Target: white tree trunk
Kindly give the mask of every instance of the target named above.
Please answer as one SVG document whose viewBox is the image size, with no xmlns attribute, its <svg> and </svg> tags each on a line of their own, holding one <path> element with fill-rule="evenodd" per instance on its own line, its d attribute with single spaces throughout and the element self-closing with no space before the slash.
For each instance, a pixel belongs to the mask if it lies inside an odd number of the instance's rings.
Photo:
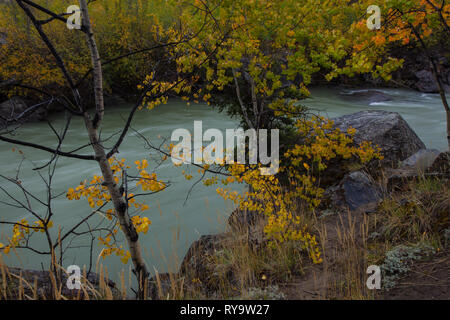
<svg viewBox="0 0 450 320">
<path fill-rule="evenodd" d="M 105 149 L 99 140 L 98 130 L 103 119 L 104 111 L 103 81 L 101 61 L 89 18 L 89 15 L 86 0 L 79 1 L 83 19 L 83 25 L 86 29 L 87 42 L 91 56 L 93 68 L 93 76 L 95 95 L 96 113 L 93 121 L 87 111 L 84 115 L 85 124 L 95 155 L 97 161 L 103 175 L 104 181 L 113 202 L 117 218 L 120 223 L 121 228 L 126 238 L 131 257 L 139 284 L 139 292 L 142 299 L 144 284 L 148 277 L 148 271 L 142 255 L 137 232 L 128 214 L 127 202 L 114 180 L 114 176 L 106 155 Z"/>
</svg>

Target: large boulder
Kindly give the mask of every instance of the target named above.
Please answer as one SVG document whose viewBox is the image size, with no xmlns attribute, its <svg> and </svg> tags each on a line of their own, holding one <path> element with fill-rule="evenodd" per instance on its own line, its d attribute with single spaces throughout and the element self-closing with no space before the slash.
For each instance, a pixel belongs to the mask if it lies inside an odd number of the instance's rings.
<svg viewBox="0 0 450 320">
<path fill-rule="evenodd" d="M 334 119 L 335 126 L 345 131 L 350 127 L 356 129 L 356 133 L 354 137 L 354 142 L 359 144 L 364 141 L 370 141 L 373 145 L 377 145 L 381 148 L 381 152 L 384 158 L 381 162 L 381 165 L 397 167 L 399 163 L 414 154 L 421 149 L 426 149 L 425 145 L 417 135 L 410 127 L 407 123 L 398 113 L 379 110 L 367 110 L 348 115 L 342 116 Z"/>
<path fill-rule="evenodd" d="M 197 289 L 202 290 L 203 294 L 210 295 L 217 291 L 222 281 L 228 281 L 232 286 L 236 284 L 237 279 L 231 264 L 219 262 L 223 259 L 224 250 L 227 246 L 231 246 L 233 242 L 239 239 L 233 239 L 224 234 L 217 235 L 205 235 L 191 245 L 181 265 L 179 275 L 185 279 L 185 283 L 198 283 L 202 285 Z"/>
<path fill-rule="evenodd" d="M 382 190 L 369 175 L 361 171 L 355 171 L 346 175 L 337 186 L 330 187 L 325 191 L 325 196 L 331 200 L 331 203 L 335 208 L 353 211 L 363 211 L 367 212 L 376 207 L 382 198 Z"/>
<path fill-rule="evenodd" d="M 201 236 L 201 238 L 193 243 L 189 249 L 183 260 L 181 264 L 180 270 L 180 274 L 190 277 L 197 278 L 204 278 L 208 276 L 208 263 L 207 261 L 209 256 L 214 255 L 215 251 L 221 249 L 223 245 L 222 240 L 223 242 L 224 237 L 223 233 L 218 235 L 207 235 Z"/>
</svg>

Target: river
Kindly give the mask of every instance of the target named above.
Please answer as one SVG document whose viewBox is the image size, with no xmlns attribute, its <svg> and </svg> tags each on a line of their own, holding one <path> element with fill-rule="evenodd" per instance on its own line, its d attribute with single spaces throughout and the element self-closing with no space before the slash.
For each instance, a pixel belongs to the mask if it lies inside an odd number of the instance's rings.
<svg viewBox="0 0 450 320">
<path fill-rule="evenodd" d="M 175 168 L 169 161 L 155 169 L 159 178 L 172 184 L 168 189 L 155 195 L 148 196 L 145 200 L 150 207 L 146 214 L 152 221 L 149 232 L 141 237 L 144 256 L 150 270 L 167 271 L 176 271 L 189 246 L 202 235 L 221 232 L 225 228 L 227 215 L 233 210 L 232 204 L 227 203 L 216 194 L 215 187 L 206 187 L 201 184 L 196 185 L 185 204 L 186 197 L 196 180 L 186 181 L 181 174 L 182 168 Z M 378 109 L 399 112 L 429 148 L 446 149 L 445 128 L 445 114 L 438 95 L 421 93 L 409 90 L 397 89 L 376 89 L 391 97 L 389 101 L 371 103 L 346 97 L 352 91 L 346 91 L 340 88 L 314 88 L 310 99 L 303 103 L 327 116 L 332 117 L 368 109 Z M 223 130 L 229 128 L 237 128 L 238 121 L 217 112 L 205 104 L 193 104 L 189 106 L 179 100 L 172 100 L 166 105 L 160 106 L 151 111 L 144 110 L 139 112 L 133 123 L 133 127 L 157 145 L 159 136 L 169 138 L 173 130 L 184 127 L 192 132 L 194 120 L 202 120 L 204 129 L 215 128 Z M 99 172 L 94 162 L 60 158 L 54 179 L 53 192 L 58 194 Z M 85 201 L 69 201 L 62 196 L 53 201 L 54 219 L 55 226 L 61 225 L 65 231 L 76 223 L 91 210 Z M 155 153 L 145 149 L 144 142 L 131 131 L 120 149 L 119 158 L 127 158 L 127 163 L 132 164 L 136 160 L 147 158 L 152 168 L 157 166 L 148 156 Z M 16 138 L 55 146 L 57 142 L 45 122 L 25 124 L 18 132 Z M 116 132 L 122 125 L 131 105 L 124 103 L 120 103 L 107 111 L 102 135 L 105 137 Z M 74 264 L 82 266 L 89 264 L 89 241 L 87 236 L 72 243 L 73 248 L 67 251 L 63 266 Z M 42 263 L 47 269 L 48 259 L 27 251 L 19 251 L 19 255 L 12 254 L 4 259 L 7 264 L 34 269 L 41 269 Z M 17 152 L 12 152 L 12 146 L 2 142 L 0 146 L 0 172 L 5 175 L 14 176 L 21 158 Z M 24 186 L 37 195 L 45 198 L 45 189 L 37 173 L 31 170 L 31 164 L 25 161 L 20 172 L 20 178 Z M 69 150 L 75 148 L 86 141 L 87 137 L 81 121 L 75 120 L 72 125 L 64 149 Z M 26 217 L 34 221 L 23 209 L 13 208 L 0 203 L 0 218 L 4 221 L 16 221 Z M 112 256 L 101 262 L 108 266 L 110 278 L 117 280 L 122 269 L 128 270 L 130 266 L 124 266 L 116 256 Z M 35 165 L 44 164 L 49 157 L 49 153 L 24 148 L 20 148 Z M 8 190 L 10 194 L 23 200 L 23 195 L 11 185 L 2 180 L 0 185 Z M 33 246 L 37 248 L 45 248 L 45 240 L 41 233 L 33 237 Z M 50 117 L 56 126 L 64 124 L 60 114 L 55 114 Z M 0 230 L 4 244 L 6 235 L 11 235 L 11 228 L 3 226 Z M 95 243 L 94 250 L 94 270 L 98 254 L 101 248 Z M 45 212 L 43 207 L 33 202 L 35 211 Z M 0 201 L 9 201 L 5 194 L 0 193 Z M 57 234 L 57 228 L 53 228 L 53 234 Z M 236 186 L 239 190 L 243 186 Z M 106 144 L 113 142 L 114 138 Z"/>
</svg>

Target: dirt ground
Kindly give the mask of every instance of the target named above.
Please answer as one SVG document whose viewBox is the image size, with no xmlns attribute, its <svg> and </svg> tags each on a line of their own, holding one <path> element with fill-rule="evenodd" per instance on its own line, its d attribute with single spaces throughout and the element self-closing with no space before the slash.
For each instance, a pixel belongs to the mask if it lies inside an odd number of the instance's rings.
<svg viewBox="0 0 450 320">
<path fill-rule="evenodd" d="M 379 300 L 450 300 L 450 248 L 447 248 L 425 261 L 418 261 L 413 264 L 408 274 L 397 282 L 397 286 L 389 291 L 384 291 L 378 290 L 374 293 L 373 298 Z M 337 244 L 339 238 L 336 226 L 339 225 L 348 230 L 350 223 L 345 219 L 340 219 L 336 216 L 327 218 L 323 226 L 327 239 L 324 246 L 324 253 L 327 257 L 322 265 L 311 265 L 305 268 L 305 275 L 296 278 L 289 283 L 279 285 L 288 300 L 296 300 L 340 299 L 339 295 L 335 296 L 335 288 L 330 288 L 330 283 L 336 283 L 335 270 L 345 257 L 341 256 L 339 247 Z M 352 214 L 353 218 L 354 228 L 356 238 L 360 237 L 360 232 L 357 226 L 362 223 L 361 215 L 357 214 Z M 365 283 L 358 283 L 359 286 L 365 286 Z M 354 299 L 360 299 L 357 295 Z"/>
<path fill-rule="evenodd" d="M 448 248 L 446 251 L 436 254 L 431 261 L 420 261 L 415 263 L 408 274 L 398 282 L 397 286 L 392 290 L 383 294 L 380 298 L 387 300 L 450 300 L 450 251 Z"/>
</svg>

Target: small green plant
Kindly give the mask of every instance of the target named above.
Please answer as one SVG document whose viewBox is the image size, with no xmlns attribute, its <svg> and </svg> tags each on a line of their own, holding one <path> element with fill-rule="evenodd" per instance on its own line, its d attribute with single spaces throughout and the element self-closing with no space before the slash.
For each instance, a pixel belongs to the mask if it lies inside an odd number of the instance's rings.
<svg viewBox="0 0 450 320">
<path fill-rule="evenodd" d="M 416 246 L 410 246 L 400 245 L 387 252 L 385 260 L 381 268 L 384 289 L 389 290 L 395 287 L 398 280 L 410 270 L 412 262 L 419 260 L 427 256 L 429 256 L 435 253 L 435 249 L 427 244 L 420 244 Z"/>
</svg>

